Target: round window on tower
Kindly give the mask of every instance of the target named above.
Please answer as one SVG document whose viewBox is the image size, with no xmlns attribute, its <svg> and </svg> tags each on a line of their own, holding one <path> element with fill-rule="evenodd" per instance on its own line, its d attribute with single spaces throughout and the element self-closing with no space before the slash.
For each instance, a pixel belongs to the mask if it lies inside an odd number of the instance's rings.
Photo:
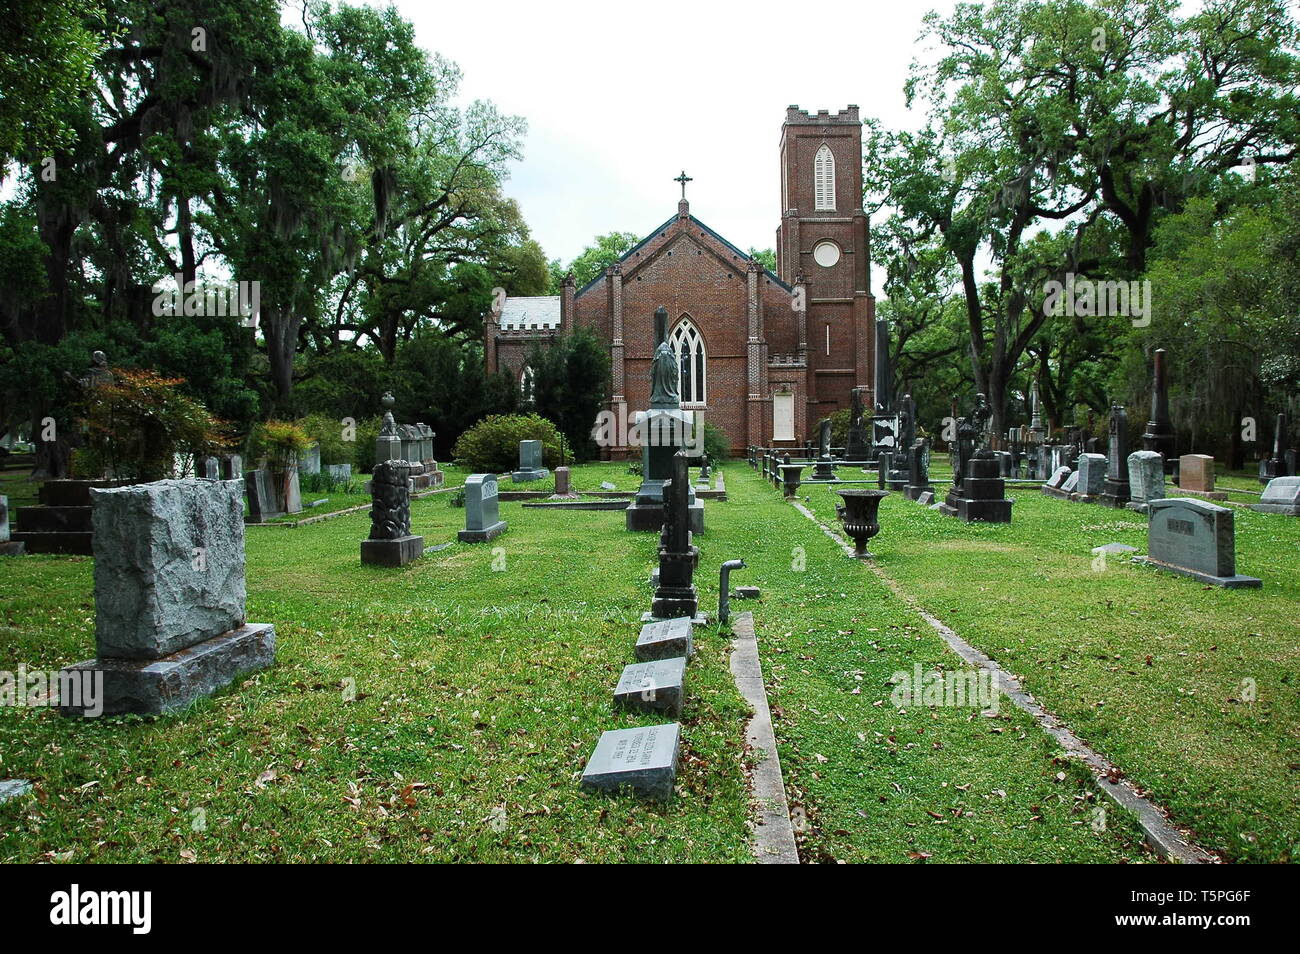
<svg viewBox="0 0 1300 954">
<path fill-rule="evenodd" d="M 837 264 L 840 258 L 840 250 L 837 244 L 831 241 L 822 241 L 813 248 L 813 257 L 818 265 L 828 268 Z"/>
</svg>

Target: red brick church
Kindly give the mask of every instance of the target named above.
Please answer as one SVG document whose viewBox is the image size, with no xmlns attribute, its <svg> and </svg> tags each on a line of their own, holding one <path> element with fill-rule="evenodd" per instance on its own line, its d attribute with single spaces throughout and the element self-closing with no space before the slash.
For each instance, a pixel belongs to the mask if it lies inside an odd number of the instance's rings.
<svg viewBox="0 0 1300 954">
<path fill-rule="evenodd" d="M 864 405 L 873 408 L 874 300 L 870 293 L 868 223 L 862 204 L 862 131 L 857 105 L 835 114 L 788 109 L 780 140 L 781 220 L 776 232 L 777 275 L 770 272 L 691 214 L 684 193 L 676 213 L 602 274 L 579 289 L 567 278 L 560 296 L 511 297 L 484 321 L 487 370 L 508 369 L 526 383 L 526 358 L 535 342 L 551 340 L 576 325 L 592 326 L 608 345 L 611 359 L 610 410 L 629 417 L 648 406 L 654 331 L 653 312 L 661 305 L 669 310 L 669 336 L 680 363 L 682 404 L 725 432 L 735 453 L 749 445 L 796 445 L 814 439 L 819 419 L 850 404 L 852 388 L 868 388 Z M 614 447 L 610 456 L 625 456 L 628 448 Z"/>
</svg>

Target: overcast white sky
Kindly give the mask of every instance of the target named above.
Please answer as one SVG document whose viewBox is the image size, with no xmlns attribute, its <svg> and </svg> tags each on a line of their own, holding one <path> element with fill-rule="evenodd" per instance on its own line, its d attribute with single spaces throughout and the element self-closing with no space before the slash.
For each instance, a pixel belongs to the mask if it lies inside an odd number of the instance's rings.
<svg viewBox="0 0 1300 954">
<path fill-rule="evenodd" d="M 515 166 L 505 191 L 519 202 L 534 235 L 550 258 L 572 259 L 595 235 L 617 230 L 646 234 L 675 212 L 680 189 L 673 180 L 683 168 L 694 178 L 686 190 L 694 214 L 740 247 L 772 247 L 779 214 L 778 142 L 786 105 L 835 111 L 853 103 L 888 126 L 916 126 L 921 119 L 904 109 L 902 90 L 925 11 L 951 9 L 954 0 L 822 0 L 801 4 L 658 1 L 631 3 L 498 0 L 490 3 L 435 3 L 428 0 L 396 0 L 396 7 L 415 25 L 419 44 L 457 62 L 464 72 L 463 99 L 491 99 L 505 112 L 523 116 L 529 123 L 524 159 Z M 793 21 L 781 10 L 807 10 Z"/>
</svg>

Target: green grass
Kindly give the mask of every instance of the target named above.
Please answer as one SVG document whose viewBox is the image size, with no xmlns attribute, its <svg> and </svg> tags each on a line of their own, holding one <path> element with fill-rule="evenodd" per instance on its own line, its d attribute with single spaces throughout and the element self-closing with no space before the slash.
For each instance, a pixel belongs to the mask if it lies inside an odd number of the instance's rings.
<svg viewBox="0 0 1300 954">
<path fill-rule="evenodd" d="M 727 670 L 726 640 L 704 632 L 690 670 L 678 797 L 666 808 L 582 793 L 577 777 L 601 730 L 656 721 L 613 712 L 609 698 L 622 666 L 631 661 L 640 612 L 648 608 L 654 534 L 628 535 L 619 512 L 567 514 L 502 505 L 511 530 L 490 544 L 453 546 L 394 571 L 360 565 L 358 553 L 369 519 L 359 513 L 297 529 L 250 528 L 247 535 L 249 619 L 276 623 L 278 664 L 177 717 L 71 722 L 42 709 L 0 709 L 2 773 L 37 781 L 41 796 L 0 805 L 0 860 L 101 861 L 256 860 L 740 861 L 749 857 L 741 729 L 746 712 Z M 0 668 L 55 668 L 89 655 L 94 640 L 90 559 L 40 556 L 9 561 L 1 571 L 6 594 Z M 412 502 L 413 526 L 431 544 L 452 541 L 465 516 L 439 495 Z M 206 830 L 193 831 L 194 810 L 204 810 Z M 356 702 L 344 701 L 349 679 L 355 682 Z"/>
<path fill-rule="evenodd" d="M 626 533 L 621 512 L 539 511 L 503 503 L 509 533 L 488 544 L 451 546 L 395 571 L 360 565 L 359 544 L 369 525 L 364 511 L 297 528 L 247 529 L 249 619 L 276 623 L 278 664 L 174 717 L 68 721 L 44 709 L 0 708 L 0 775 L 33 779 L 38 793 L 0 806 L 0 861 L 144 861 L 747 861 L 750 856 L 743 704 L 728 673 L 728 637 L 702 628 L 690 669 L 677 797 L 666 808 L 581 792 L 577 776 L 601 731 L 658 720 L 613 712 L 609 698 L 649 602 L 656 535 Z M 959 632 L 1026 678 L 1029 688 L 1207 840 L 1234 858 L 1284 860 L 1297 831 L 1294 684 L 1297 532 L 1289 523 L 1252 514 L 1238 515 L 1241 569 L 1269 580 L 1263 594 L 1222 593 L 1122 563 L 1093 574 L 1089 547 L 1114 539 L 1140 544 L 1140 517 L 1020 493 L 1013 527 L 968 527 L 891 496 L 873 547 L 886 571 Z M 747 560 L 732 582 L 761 586 L 764 598 L 732 609 L 753 609 L 783 765 L 805 861 L 1139 861 L 1152 859 L 1128 817 L 1108 807 L 1105 830 L 1095 831 L 1096 783 L 1005 700 L 993 716 L 971 707 L 895 708 L 890 701 L 892 673 L 961 666 L 930 628 L 741 462 L 726 467 L 729 502 L 708 502 L 697 581 L 704 610 L 716 611 L 718 565 L 727 558 Z M 29 556 L 0 563 L 0 670 L 57 668 L 90 655 L 93 647 L 92 563 L 88 558 Z M 413 528 L 430 545 L 454 541 L 465 515 L 442 493 L 412 502 Z M 623 463 L 574 467 L 574 487 L 637 486 Z M 1244 673 L 1258 679 L 1259 701 L 1247 707 L 1223 700 Z M 829 517 L 832 499 L 826 488 L 810 488 L 813 506 Z"/>
<path fill-rule="evenodd" d="M 1026 688 L 1172 813 L 1175 822 L 1192 828 L 1200 844 L 1239 862 L 1295 861 L 1300 843 L 1300 587 L 1300 520 L 1235 508 L 1237 571 L 1264 579 L 1261 590 L 1224 590 L 1119 559 L 1096 563 L 1091 548 L 1114 541 L 1146 550 L 1145 518 L 1135 513 L 1063 501 L 1026 489 L 1016 489 L 1012 525 L 966 525 L 892 494 L 881 506 L 881 533 L 870 545 L 881 567 L 934 614 L 1022 679 Z M 829 488 L 805 486 L 812 507 L 823 519 L 832 520 L 835 498 Z M 1253 685 L 1255 702 L 1243 702 Z"/>
</svg>

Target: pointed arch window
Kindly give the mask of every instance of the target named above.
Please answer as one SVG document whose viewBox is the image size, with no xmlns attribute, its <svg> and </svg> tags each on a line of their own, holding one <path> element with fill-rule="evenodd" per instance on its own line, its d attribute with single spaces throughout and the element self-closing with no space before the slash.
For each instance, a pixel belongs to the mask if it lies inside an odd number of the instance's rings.
<svg viewBox="0 0 1300 954">
<path fill-rule="evenodd" d="M 706 402 L 706 355 L 704 341 L 698 330 L 689 317 L 683 317 L 673 330 L 669 340 L 678 361 L 680 377 L 680 398 L 683 405 L 700 405 Z"/>
<path fill-rule="evenodd" d="M 814 163 L 815 211 L 835 211 L 835 167 L 833 155 L 827 144 L 823 143 L 816 153 Z"/>
<path fill-rule="evenodd" d="M 520 374 L 519 388 L 521 401 L 525 403 L 532 403 L 534 394 L 535 373 L 533 368 L 529 365 L 525 364 Z"/>
</svg>

